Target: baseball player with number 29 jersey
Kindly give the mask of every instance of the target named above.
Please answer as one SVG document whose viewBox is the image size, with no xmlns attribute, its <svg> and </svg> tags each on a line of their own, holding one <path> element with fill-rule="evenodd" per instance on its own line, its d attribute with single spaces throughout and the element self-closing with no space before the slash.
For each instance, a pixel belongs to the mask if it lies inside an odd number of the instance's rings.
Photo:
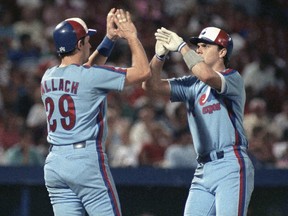
<svg viewBox="0 0 288 216">
<path fill-rule="evenodd" d="M 85 216 L 85 211 L 91 216 L 122 216 L 117 192 L 109 168 L 105 148 L 105 142 L 107 134 L 107 94 L 111 91 L 122 91 L 125 85 L 140 83 L 150 76 L 150 70 L 146 54 L 137 36 L 137 32 L 128 12 L 121 10 L 112 9 L 107 16 L 107 34 L 96 50 L 90 55 L 91 46 L 89 42 L 90 36 L 94 34 L 97 30 L 89 29 L 81 18 L 73 18 L 67 19 L 57 25 L 54 31 L 54 39 L 57 51 L 61 59 L 61 64 L 48 69 L 42 77 L 41 86 L 42 99 L 46 110 L 48 135 L 46 140 L 51 144 L 44 168 L 45 181 L 55 216 Z M 126 39 L 131 50 L 133 67 L 125 68 L 92 65 L 93 62 L 103 65 L 110 54 L 117 38 L 122 38 Z"/>
<path fill-rule="evenodd" d="M 247 215 L 248 207 L 254 186 L 254 168 L 247 154 L 248 142 L 242 125 L 245 101 L 245 90 L 243 81 L 238 71 L 227 67 L 233 48 L 232 38 L 224 30 L 214 27 L 208 27 L 202 30 L 199 37 L 191 37 L 190 42 L 198 46 L 195 53 L 177 34 L 162 27 L 155 34 L 157 40 L 155 48 L 156 54 L 151 62 L 152 78 L 144 83 L 144 89 L 170 96 L 171 101 L 182 102 L 186 104 L 189 125 L 197 155 L 198 165 L 193 178 L 186 203 L 184 212 L 184 216 L 242 216 Z M 192 75 L 162 80 L 160 78 L 160 72 L 163 66 L 168 51 L 180 52 Z"/>
</svg>

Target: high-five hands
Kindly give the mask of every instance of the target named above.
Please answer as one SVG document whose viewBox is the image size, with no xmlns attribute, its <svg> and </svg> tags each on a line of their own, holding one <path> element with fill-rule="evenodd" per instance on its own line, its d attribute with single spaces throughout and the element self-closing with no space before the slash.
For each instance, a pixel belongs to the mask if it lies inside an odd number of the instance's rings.
<svg viewBox="0 0 288 216">
<path fill-rule="evenodd" d="M 156 56 L 159 60 L 164 61 L 166 57 L 167 53 L 168 55 L 169 50 L 164 47 L 163 42 L 157 40 L 155 46 L 155 52 Z"/>
<path fill-rule="evenodd" d="M 109 12 L 106 19 L 107 23 L 106 30 L 106 36 L 110 39 L 114 41 L 118 38 L 118 35 L 116 33 L 116 27 L 114 22 L 114 18 L 116 11 L 115 7 L 114 9 L 113 7 Z"/>
<path fill-rule="evenodd" d="M 114 15 L 114 23 L 115 23 L 117 27 L 115 31 L 116 31 L 116 33 L 120 38 L 124 38 L 126 39 L 134 37 L 137 38 L 137 30 L 133 22 L 132 22 L 130 13 L 121 9 L 117 9 Z"/>
<path fill-rule="evenodd" d="M 161 29 L 157 29 L 157 31 L 155 34 L 156 40 L 162 43 L 164 47 L 170 51 L 175 52 L 180 52 L 181 48 L 186 45 L 186 42 L 174 32 L 171 31 L 166 29 L 167 28 L 162 27 Z"/>
</svg>

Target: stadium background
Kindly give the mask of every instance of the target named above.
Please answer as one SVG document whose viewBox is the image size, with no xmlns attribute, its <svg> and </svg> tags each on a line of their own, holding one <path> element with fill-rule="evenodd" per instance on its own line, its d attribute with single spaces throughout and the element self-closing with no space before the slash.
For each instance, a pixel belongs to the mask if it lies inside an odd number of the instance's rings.
<svg viewBox="0 0 288 216">
<path fill-rule="evenodd" d="M 255 98 L 262 98 L 266 103 L 267 109 L 265 115 L 272 121 L 275 116 L 282 112 L 282 104 L 287 99 L 288 87 L 287 63 L 288 55 L 288 24 L 288 2 L 284 0 L 183 0 L 179 1 L 165 0 L 128 0 L 100 1 L 88 0 L 82 1 L 67 0 L 1 0 L 0 5 L 0 144 L 1 148 L 0 163 L 0 216 L 25 216 L 52 215 L 52 211 L 44 184 L 42 166 L 16 166 L 8 163 L 3 159 L 7 150 L 19 140 L 19 133 L 22 123 L 27 121 L 29 112 L 32 106 L 38 103 L 33 94 L 38 91 L 37 86 L 45 68 L 57 63 L 51 39 L 51 32 L 57 23 L 67 17 L 76 16 L 82 17 L 88 25 L 98 30 L 97 36 L 91 38 L 94 49 L 105 35 L 105 27 L 106 15 L 111 7 L 122 8 L 130 10 L 149 59 L 154 55 L 154 47 L 155 41 L 153 35 L 157 28 L 164 26 L 175 31 L 185 39 L 198 34 L 203 27 L 214 25 L 221 27 L 232 33 L 235 45 L 231 63 L 231 67 L 236 68 L 241 72 L 246 69 L 247 65 L 260 60 L 262 56 L 266 63 L 275 70 L 274 78 L 275 82 L 260 90 L 247 85 L 247 106 L 246 115 L 250 112 L 248 104 Z M 150 166 L 124 167 L 114 167 L 112 169 L 118 189 L 124 216 L 137 216 L 146 213 L 155 216 L 177 216 L 182 214 L 189 186 L 193 173 L 193 169 L 169 169 Z M 288 199 L 288 165 L 268 154 L 261 156 L 256 151 L 250 153 L 255 159 L 256 174 L 255 179 L 255 190 L 252 197 L 249 215 L 254 216 L 286 216 L 288 211 L 287 203 Z M 137 119 L 137 112 L 143 105 L 143 98 L 153 104 L 156 113 L 162 113 L 163 106 L 159 101 L 167 104 L 167 99 L 144 94 L 138 86 L 121 95 L 111 95 L 110 102 L 113 106 L 121 109 L 121 115 L 133 119 Z M 122 66 L 129 65 L 129 50 L 126 43 L 122 40 L 117 43 L 108 63 Z M 174 53 L 165 66 L 166 76 L 186 74 L 185 66 Z M 28 58 L 23 60 L 16 56 L 21 47 L 21 38 L 25 39 L 23 33 L 30 35 L 36 51 Z M 43 151 L 48 148 L 45 144 L 45 125 L 32 125 L 28 128 L 33 134 L 37 147 L 41 146 Z M 268 133 L 266 138 L 270 138 L 279 134 Z M 266 129 L 271 132 L 270 125 L 266 125 Z M 279 138 L 275 141 L 288 142 Z M 266 149 L 266 143 L 262 143 L 264 149 Z M 256 85 L 260 80 L 253 80 Z"/>
</svg>

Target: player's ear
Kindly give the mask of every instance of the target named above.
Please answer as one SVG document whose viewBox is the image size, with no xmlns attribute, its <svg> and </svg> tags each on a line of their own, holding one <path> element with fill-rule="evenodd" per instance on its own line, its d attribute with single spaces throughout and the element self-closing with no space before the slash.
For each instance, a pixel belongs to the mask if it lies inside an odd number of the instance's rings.
<svg viewBox="0 0 288 216">
<path fill-rule="evenodd" d="M 77 41 L 77 43 L 76 47 L 79 51 L 84 45 L 85 41 L 85 37 L 80 39 Z"/>
<path fill-rule="evenodd" d="M 224 58 L 225 57 L 227 53 L 227 49 L 225 48 L 221 48 L 219 51 L 219 56 L 220 58 Z"/>
</svg>

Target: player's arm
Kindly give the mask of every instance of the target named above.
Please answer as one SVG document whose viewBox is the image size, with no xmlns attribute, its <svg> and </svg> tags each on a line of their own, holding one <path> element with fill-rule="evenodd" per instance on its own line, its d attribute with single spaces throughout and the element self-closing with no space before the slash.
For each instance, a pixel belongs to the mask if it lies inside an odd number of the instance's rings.
<svg viewBox="0 0 288 216">
<path fill-rule="evenodd" d="M 107 16 L 106 25 L 106 35 L 102 41 L 98 46 L 97 48 L 90 56 L 87 63 L 84 64 L 89 65 L 91 65 L 90 66 L 95 64 L 98 65 L 104 65 L 106 62 L 114 47 L 116 41 L 118 37 L 116 33 L 116 29 L 114 25 L 114 17 L 116 10 L 115 8 L 112 8 L 109 12 Z"/>
<path fill-rule="evenodd" d="M 213 70 L 209 65 L 204 62 L 204 59 L 193 50 L 184 42 L 182 38 L 177 35 L 177 34 L 162 27 L 162 28 L 157 30 L 155 34 L 157 40 L 161 41 L 166 48 L 171 51 L 175 52 L 179 52 L 181 53 L 186 64 L 189 69 L 192 73 L 194 75 L 207 84 L 213 88 L 219 91 L 221 91 L 222 81 L 220 75 Z"/>
<path fill-rule="evenodd" d="M 141 83 L 151 76 L 149 64 L 146 53 L 137 35 L 137 30 L 134 24 L 131 19 L 129 11 L 125 12 L 121 9 L 118 9 L 114 17 L 114 21 L 117 27 L 116 31 L 118 36 L 127 40 L 129 46 L 131 51 L 132 57 L 132 63 L 131 67 L 127 68 L 127 72 L 126 76 L 125 85 L 129 85 L 137 83 Z"/>
<path fill-rule="evenodd" d="M 186 44 L 181 50 L 180 52 L 182 55 L 188 67 L 192 67 L 193 68 L 189 68 L 193 74 L 205 83 L 218 91 L 221 91 L 222 83 L 222 81 L 220 75 L 214 71 L 211 67 L 202 60 L 201 61 L 201 56 L 199 59 L 199 55 Z M 188 63 L 191 62 L 191 65 Z"/>
<path fill-rule="evenodd" d="M 170 94 L 170 86 L 167 80 L 163 79 L 161 79 L 161 71 L 162 71 L 165 60 L 165 58 L 168 52 L 169 51 L 165 49 L 161 43 L 157 41 L 155 47 L 155 54 L 150 63 L 150 65 L 152 76 L 142 84 L 142 88 L 146 91 L 148 91 L 154 94 L 159 94 L 169 96 Z"/>
</svg>

